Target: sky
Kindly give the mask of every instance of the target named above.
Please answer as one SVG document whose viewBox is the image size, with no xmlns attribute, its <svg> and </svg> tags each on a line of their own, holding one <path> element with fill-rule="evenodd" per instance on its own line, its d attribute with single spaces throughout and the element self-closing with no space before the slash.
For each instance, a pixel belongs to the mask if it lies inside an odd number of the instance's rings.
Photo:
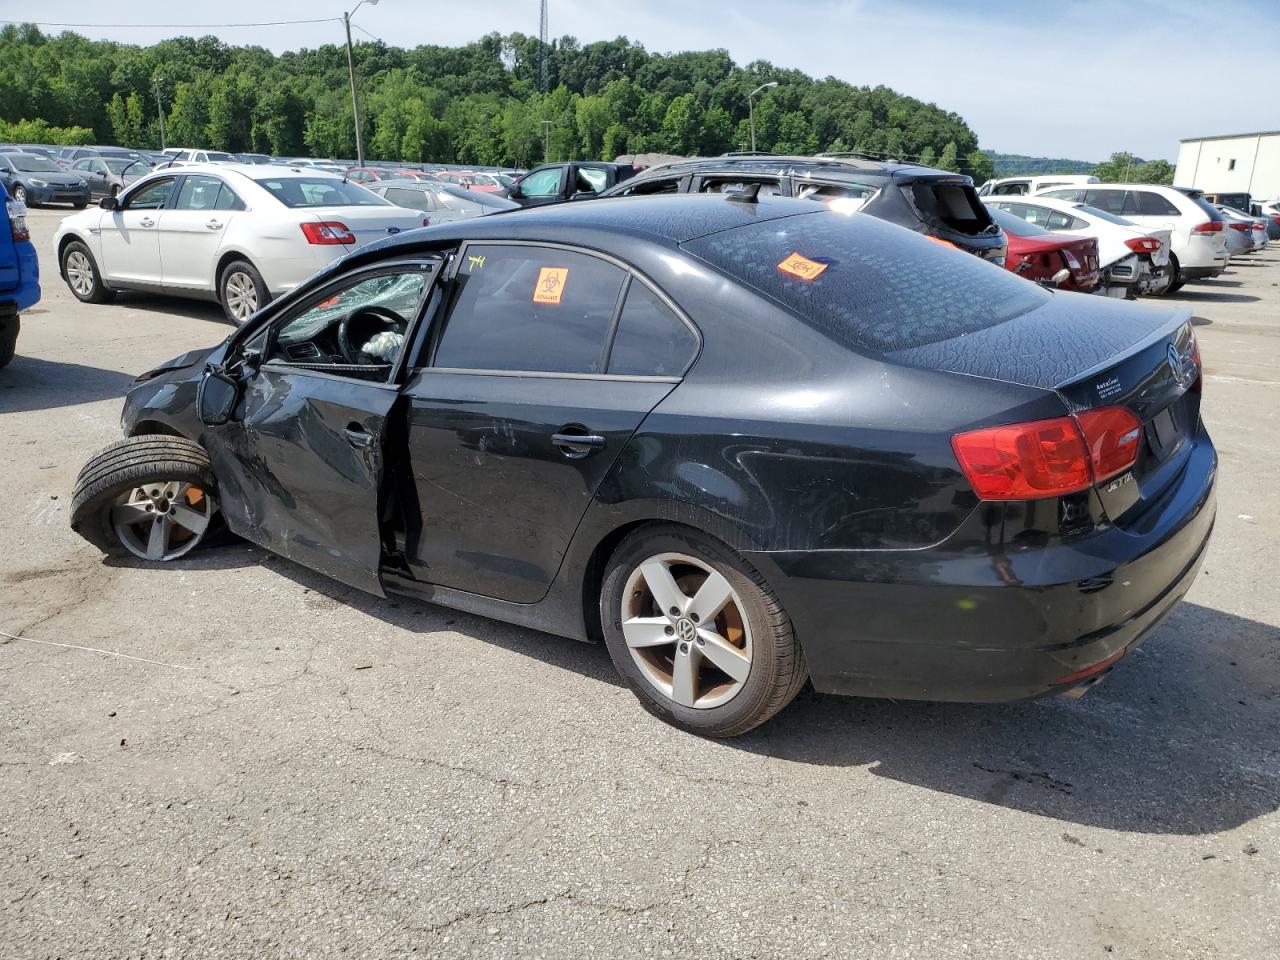
<svg viewBox="0 0 1280 960">
<path fill-rule="evenodd" d="M 625 35 L 653 52 L 725 48 L 740 65 L 758 59 L 859 85 L 881 84 L 963 116 L 984 147 L 1004 152 L 1097 161 L 1123 149 L 1145 158 L 1175 159 L 1180 138 L 1280 129 L 1280 98 L 1272 64 L 1280 42 L 1280 0 L 1076 0 L 1036 3 L 933 0 L 807 0 L 803 3 L 754 0 L 694 3 L 683 0 L 549 0 L 549 33 L 553 38 L 568 34 L 585 43 Z M 85 36 L 143 44 L 178 35 L 216 35 L 229 44 L 256 44 L 278 52 L 343 41 L 340 21 L 272 26 L 212 26 L 341 16 L 356 0 L 218 0 L 217 4 L 178 0 L 119 0 L 97 5 L 79 0 L 43 0 L 39 5 L 0 0 L 0 17 L 39 17 L 43 23 L 86 24 L 72 29 Z M 354 19 L 356 40 L 373 35 L 395 46 L 460 45 L 490 32 L 538 34 L 539 0 L 483 0 L 477 4 L 431 0 L 380 0 L 362 5 Z"/>
</svg>

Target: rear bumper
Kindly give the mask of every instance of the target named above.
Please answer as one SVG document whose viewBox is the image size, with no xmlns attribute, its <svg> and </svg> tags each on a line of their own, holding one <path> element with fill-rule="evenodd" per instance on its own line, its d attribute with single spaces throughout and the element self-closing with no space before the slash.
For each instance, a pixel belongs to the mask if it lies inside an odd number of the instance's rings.
<svg viewBox="0 0 1280 960">
<path fill-rule="evenodd" d="M 975 702 L 1005 701 L 1065 691 L 1089 681 L 1141 642 L 1187 592 L 1200 568 L 1215 519 L 1216 453 L 1202 431 L 1180 476 L 1162 496 L 1150 527 L 1137 532 L 1112 526 L 1076 539 L 1056 539 L 1048 545 L 989 547 L 952 539 L 925 550 L 868 552 L 846 551 L 759 553 L 748 556 L 774 586 L 794 622 L 817 690 L 848 695 Z"/>
<path fill-rule="evenodd" d="M 1194 280 L 1212 278 L 1219 276 L 1223 273 L 1227 265 L 1225 258 L 1221 263 L 1210 267 L 1194 267 L 1180 266 L 1179 271 L 1183 279 L 1188 280 Z"/>
</svg>

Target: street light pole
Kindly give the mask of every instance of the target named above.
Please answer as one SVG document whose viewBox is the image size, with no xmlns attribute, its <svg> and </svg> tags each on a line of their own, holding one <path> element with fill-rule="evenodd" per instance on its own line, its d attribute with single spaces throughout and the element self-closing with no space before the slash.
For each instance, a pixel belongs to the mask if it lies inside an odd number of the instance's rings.
<svg viewBox="0 0 1280 960">
<path fill-rule="evenodd" d="M 166 140 L 163 110 L 159 85 L 162 79 L 157 77 L 153 79 L 153 87 L 156 98 L 160 128 L 161 146 L 162 152 L 166 147 Z"/>
<path fill-rule="evenodd" d="M 758 94 L 767 89 L 778 87 L 778 81 L 773 81 L 761 85 L 751 92 L 748 96 L 750 133 L 751 139 L 751 151 L 756 153 L 756 140 L 753 103 L 754 97 Z"/>
<path fill-rule="evenodd" d="M 346 48 L 349 70 L 349 76 L 353 107 L 357 161 L 358 166 L 364 166 L 364 158 L 362 138 L 362 129 L 356 79 L 350 22 L 351 18 L 365 2 L 375 6 L 379 0 L 361 0 L 351 11 L 342 13 L 346 36 Z"/>
</svg>

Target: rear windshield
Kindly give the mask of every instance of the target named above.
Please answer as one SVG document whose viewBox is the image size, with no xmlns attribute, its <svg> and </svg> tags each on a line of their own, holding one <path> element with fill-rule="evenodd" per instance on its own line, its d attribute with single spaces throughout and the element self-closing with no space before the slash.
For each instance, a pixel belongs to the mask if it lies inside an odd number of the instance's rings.
<svg viewBox="0 0 1280 960">
<path fill-rule="evenodd" d="M 1051 235 L 1050 231 L 1046 230 L 1031 222 L 997 207 L 990 207 L 991 217 L 1008 233 L 1021 237 L 1044 236 Z"/>
<path fill-rule="evenodd" d="M 17 170 L 24 172 L 61 172 L 62 168 L 45 158 L 31 155 L 23 155 L 10 155 L 10 161 Z"/>
<path fill-rule="evenodd" d="M 981 234 L 991 226 L 992 219 L 973 187 L 967 184 L 925 181 L 918 181 L 902 187 L 904 194 L 922 220 L 928 225 L 943 225 L 953 230 L 970 235 Z"/>
<path fill-rule="evenodd" d="M 1003 323 L 1044 303 L 1052 295 L 1042 288 L 976 256 L 941 246 L 912 232 L 866 215 L 823 211 L 750 224 L 686 242 L 682 247 L 740 282 L 777 301 L 813 327 L 842 345 L 858 350 L 887 353 L 954 338 Z"/>
<path fill-rule="evenodd" d="M 206 151 L 206 157 L 211 161 L 229 161 L 234 159 L 231 154 L 222 152 L 212 151 Z"/>
<path fill-rule="evenodd" d="M 287 177 L 257 180 L 258 184 L 267 190 L 287 207 L 294 208 L 344 206 L 387 206 L 392 204 L 355 183 L 347 182 L 335 177 Z"/>
</svg>

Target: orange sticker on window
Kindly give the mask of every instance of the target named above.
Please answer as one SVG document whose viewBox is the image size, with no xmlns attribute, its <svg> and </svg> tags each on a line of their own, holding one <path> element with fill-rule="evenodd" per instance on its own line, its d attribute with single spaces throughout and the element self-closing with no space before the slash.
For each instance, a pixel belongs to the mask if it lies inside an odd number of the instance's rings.
<svg viewBox="0 0 1280 960">
<path fill-rule="evenodd" d="M 532 299 L 534 303 L 549 304 L 560 304 L 567 280 L 568 268 L 543 267 L 540 271 Z"/>
<path fill-rule="evenodd" d="M 778 269 L 790 275 L 800 279 L 810 281 L 815 279 L 827 269 L 829 265 L 806 258 L 798 253 L 794 253 L 779 264 Z"/>
</svg>

